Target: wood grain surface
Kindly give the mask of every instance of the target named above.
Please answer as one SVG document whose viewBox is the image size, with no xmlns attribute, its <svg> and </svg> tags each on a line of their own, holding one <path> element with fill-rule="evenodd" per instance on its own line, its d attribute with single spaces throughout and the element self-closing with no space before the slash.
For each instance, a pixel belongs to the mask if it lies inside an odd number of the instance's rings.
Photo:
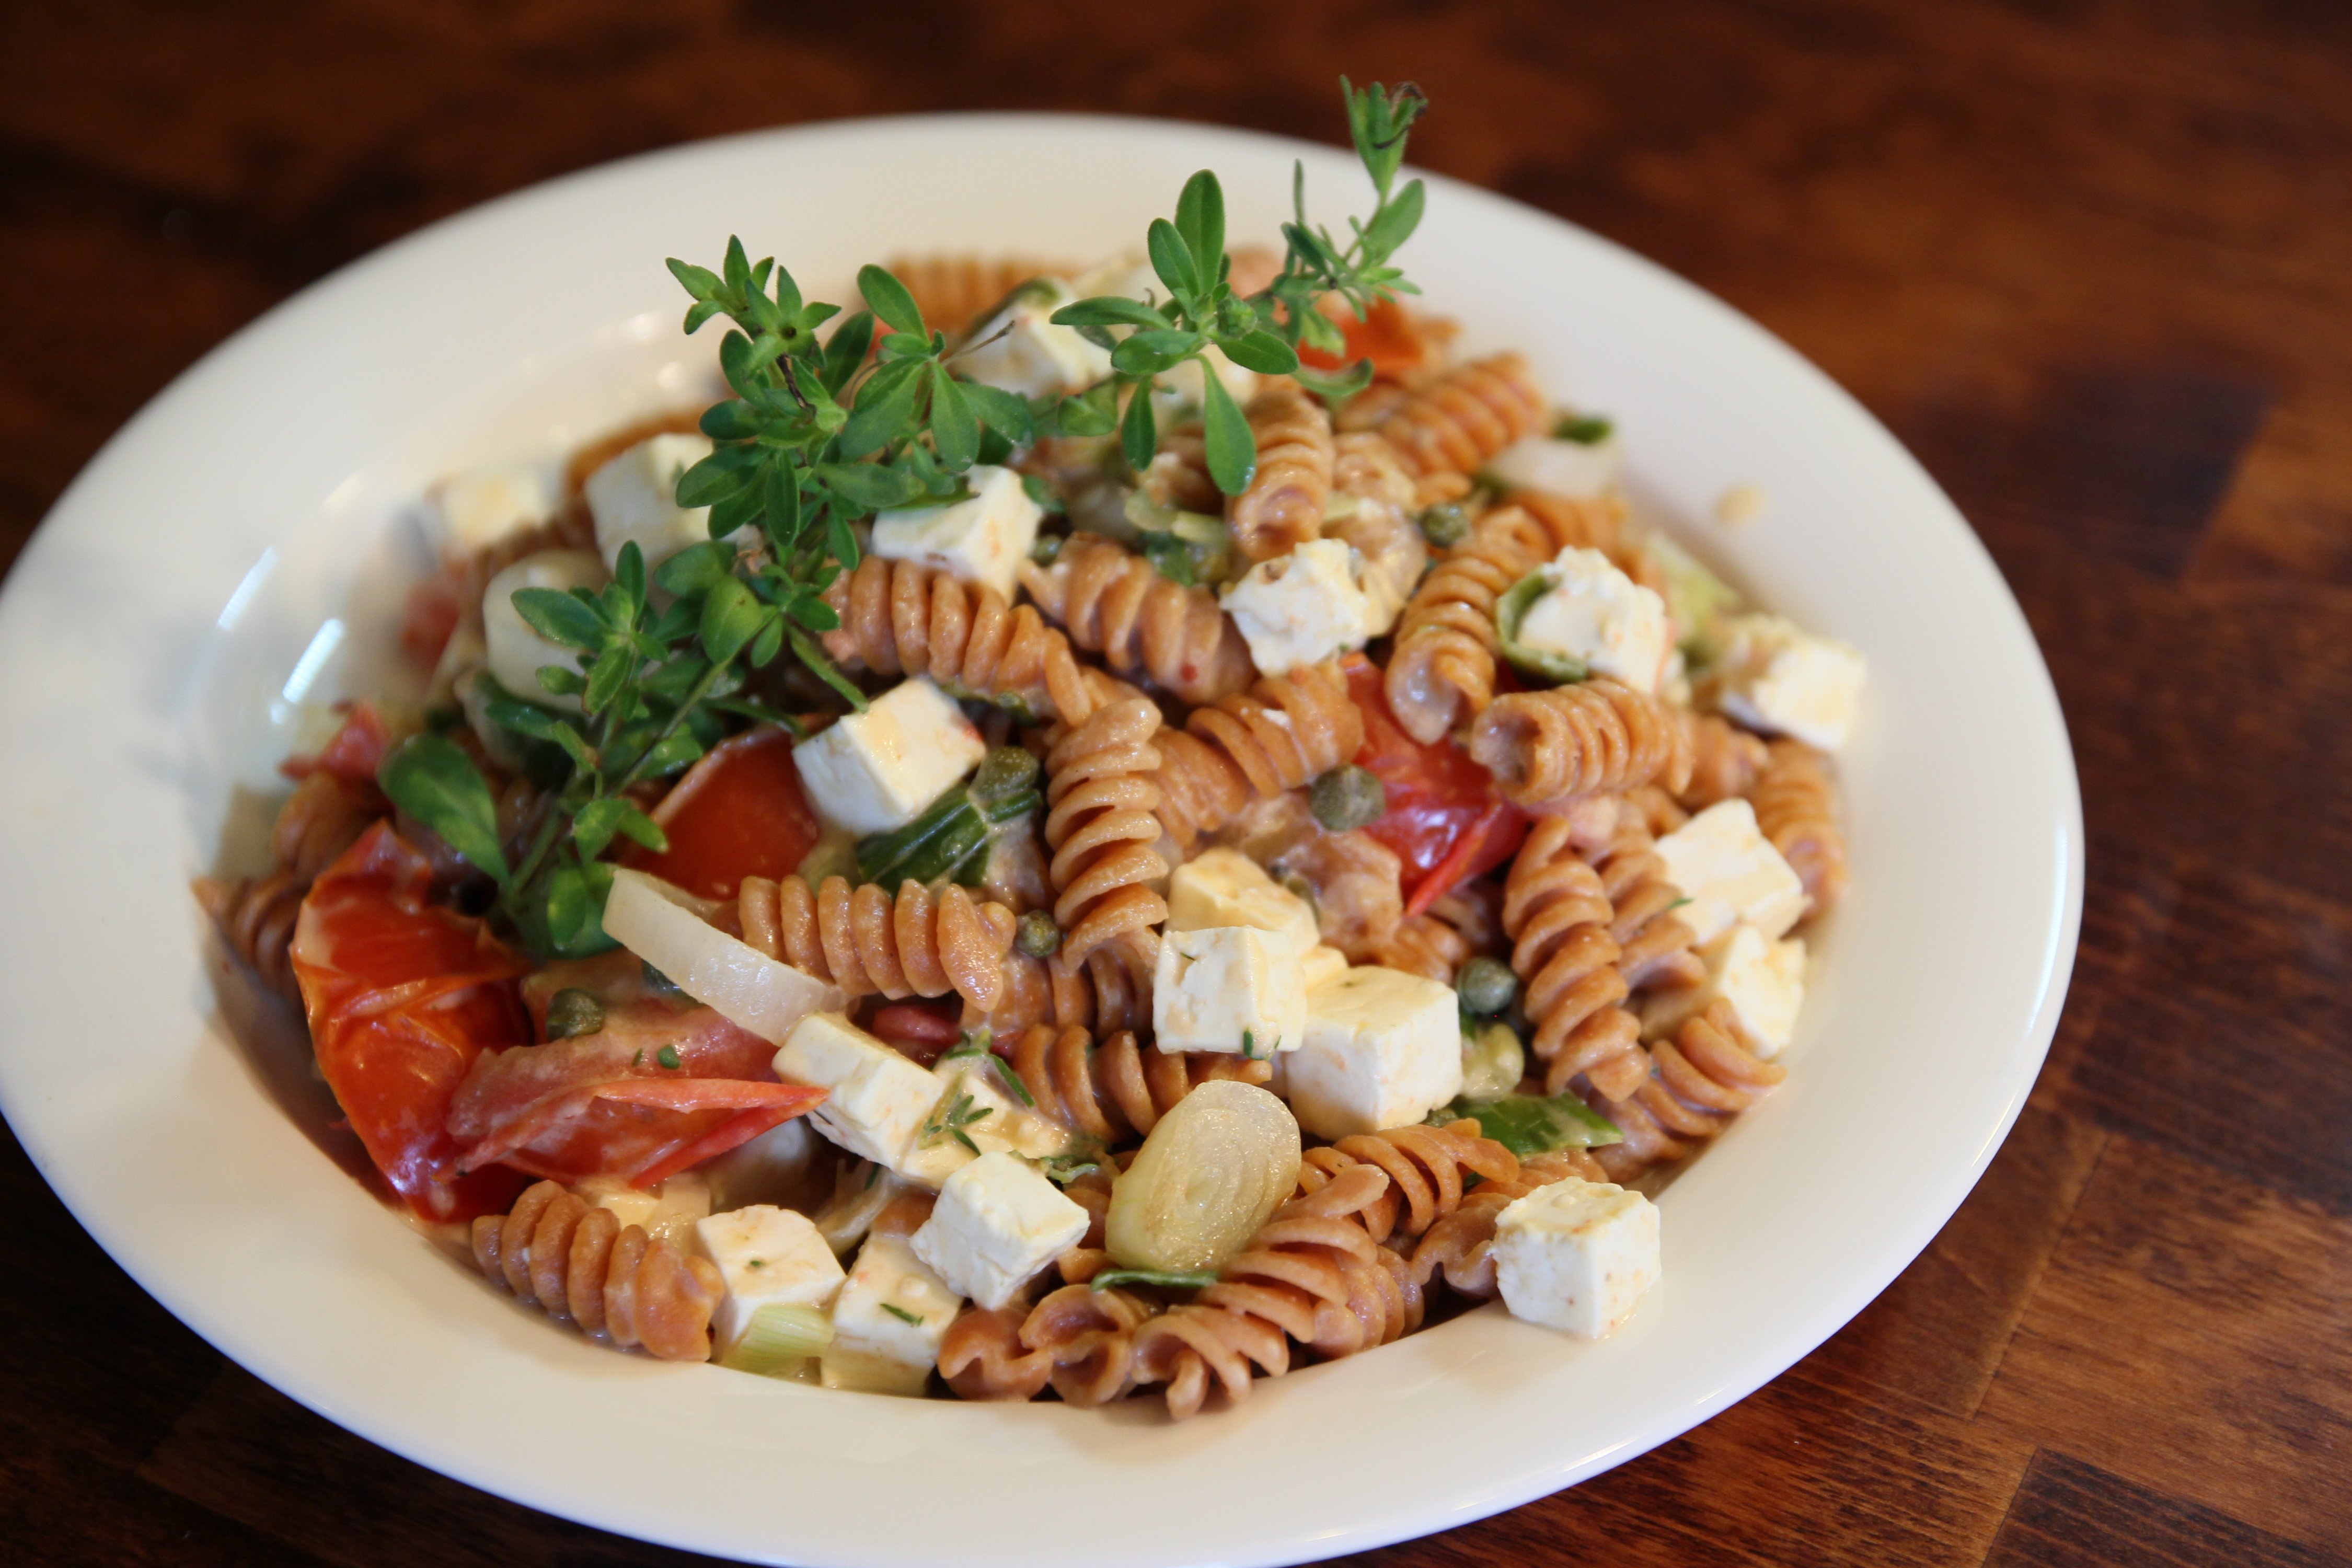
<svg viewBox="0 0 2352 1568">
<path fill-rule="evenodd" d="M 1366 1565 L 1531 1563 L 2309 1564 L 2352 1562 L 2352 10 L 2336 0 L 1662 0 L 1622 7 L 1547 4 L 794 5 L 773 0 L 341 0 L 77 4 L 0 6 L 0 274 L 11 324 L 0 359 L 0 559 L 8 559 L 75 472 L 137 407 L 226 333 L 329 269 L 426 222 L 531 182 L 659 144 L 778 122 L 935 108 L 1055 107 L 1179 116 L 1335 140 L 1334 74 L 1421 80 L 1437 101 L 1415 158 L 1601 230 L 1722 294 L 1827 368 L 1913 447 L 1969 515 L 2023 603 L 2063 697 L 2087 795 L 2090 889 L 2080 963 L 2058 1040 L 2030 1108 L 1975 1195 L 1916 1265 L 1845 1331 L 1773 1384 L 1681 1439 L 1582 1487 L 1484 1523 L 1351 1560 Z M 652 1564 L 688 1560 L 509 1506 L 375 1449 L 271 1392 L 179 1326 L 99 1252 L 11 1142 L 0 1163 L 17 1279 L 0 1303 L 0 1555 L 20 1563 Z"/>
</svg>

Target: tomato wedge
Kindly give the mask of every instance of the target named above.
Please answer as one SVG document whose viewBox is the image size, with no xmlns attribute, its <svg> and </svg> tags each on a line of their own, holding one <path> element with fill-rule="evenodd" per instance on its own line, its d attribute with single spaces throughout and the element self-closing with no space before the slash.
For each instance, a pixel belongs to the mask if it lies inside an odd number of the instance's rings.
<svg viewBox="0 0 2352 1568">
<path fill-rule="evenodd" d="M 1419 913 L 1454 887 L 1507 860 L 1529 830 L 1529 817 L 1498 797 L 1490 775 L 1448 739 L 1426 745 L 1415 741 L 1398 725 L 1385 703 L 1380 669 L 1356 654 L 1344 666 L 1350 695 L 1364 716 L 1365 742 L 1354 761 L 1382 780 L 1389 810 L 1362 830 L 1396 852 L 1402 862 L 1406 912 Z"/>
<path fill-rule="evenodd" d="M 500 1170 L 465 1174 L 444 1122 L 456 1089 L 485 1050 L 530 1037 L 513 983 L 529 966 L 490 935 L 482 922 L 428 902 L 432 864 L 383 822 L 377 822 L 318 879 L 300 907 L 290 954 L 320 1069 L 354 1131 L 390 1186 L 422 1218 L 447 1222 L 505 1210 L 522 1184 L 520 1175 Z"/>
<path fill-rule="evenodd" d="M 290 758 L 279 765 L 282 774 L 299 780 L 321 771 L 351 783 L 373 785 L 383 761 L 392 743 L 390 725 L 373 700 L 365 699 L 352 705 L 334 737 L 314 756 Z"/>
<path fill-rule="evenodd" d="M 820 826 L 803 795 L 792 752 L 793 736 L 780 726 L 762 726 L 726 741 L 692 766 L 650 815 L 667 838 L 669 849 L 658 855 L 633 847 L 623 861 L 707 899 L 732 900 L 747 875 L 777 879 L 793 873 L 820 837 Z"/>
<path fill-rule="evenodd" d="M 1376 376 L 1392 378 L 1420 368 L 1428 359 L 1428 344 L 1417 321 L 1406 308 L 1392 300 L 1376 300 L 1360 321 L 1343 302 L 1326 311 L 1339 327 L 1347 342 L 1339 355 L 1303 345 L 1298 351 L 1301 361 L 1311 367 L 1329 371 L 1342 370 L 1362 359 L 1370 358 Z"/>
</svg>

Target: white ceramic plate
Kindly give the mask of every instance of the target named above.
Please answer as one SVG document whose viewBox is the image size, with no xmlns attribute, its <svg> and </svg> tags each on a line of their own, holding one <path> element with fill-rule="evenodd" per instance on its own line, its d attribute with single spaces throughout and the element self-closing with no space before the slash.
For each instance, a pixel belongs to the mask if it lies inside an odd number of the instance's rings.
<svg viewBox="0 0 2352 1568">
<path fill-rule="evenodd" d="M 1523 346 L 1555 395 L 1618 418 L 1643 498 L 1780 610 L 1868 650 L 1867 718 L 1848 757 L 1855 889 L 1822 939 L 1789 1083 L 1664 1194 L 1665 1280 L 1614 1340 L 1584 1345 L 1485 1310 L 1367 1356 L 1262 1384 L 1244 1407 L 1171 1427 L 1148 1400 L 1107 1414 L 855 1396 L 612 1353 L 496 1295 L 377 1205 L 297 1124 L 314 1101 L 294 1054 L 231 1022 L 187 887 L 285 748 L 302 701 L 363 689 L 390 638 L 395 590 L 415 565 L 395 520 L 434 476 L 483 459 L 548 454 L 698 384 L 709 350 L 677 336 L 683 301 L 661 258 L 714 259 L 730 231 L 786 259 L 815 298 L 844 299 L 857 264 L 901 250 L 971 247 L 1087 258 L 1135 242 L 1198 166 L 1223 174 L 1237 237 L 1273 236 L 1299 156 L 1315 208 L 1334 223 L 1363 199 L 1360 172 L 1341 153 L 1226 131 L 1114 120 L 994 116 L 823 125 L 692 146 L 565 178 L 439 225 L 345 269 L 237 334 L 142 411 L 77 481 L 24 553 L 0 600 L 0 1094 L 17 1135 L 77 1216 L 142 1284 L 230 1357 L 326 1416 L 408 1458 L 505 1497 L 620 1532 L 720 1554 L 806 1564 L 1270 1564 L 1340 1553 L 1472 1521 L 1593 1475 L 1688 1428 L 1769 1380 L 1846 1321 L 1916 1255 L 1971 1187 L 2023 1102 L 2053 1029 L 2074 952 L 2082 883 L 2079 798 L 2059 710 L 2029 631 L 1992 565 L 1948 500 L 1883 428 L 1796 353 L 1701 291 L 1589 234 L 1488 194 L 1438 179 L 1406 262 L 1475 347 Z M 1712 498 L 1738 480 L 1766 487 L 1770 513 L 1735 533 L 1708 523 Z"/>
</svg>

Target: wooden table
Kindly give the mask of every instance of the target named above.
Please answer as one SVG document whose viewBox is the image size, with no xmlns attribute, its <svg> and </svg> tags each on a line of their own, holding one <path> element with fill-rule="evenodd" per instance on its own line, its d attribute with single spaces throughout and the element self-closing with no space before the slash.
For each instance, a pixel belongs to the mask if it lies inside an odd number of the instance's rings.
<svg viewBox="0 0 2352 1568">
<path fill-rule="evenodd" d="M 1780 4 L 1286 5 L 986 6 L 791 6 L 773 0 L 163 7 L 82 0 L 0 16 L 0 265 L 13 324 L 0 377 L 0 560 L 121 422 L 225 334 L 322 273 L 425 223 L 526 184 L 653 146 L 781 121 L 936 108 L 1052 107 L 1181 116 L 1334 140 L 1334 75 L 1421 80 L 1436 101 L 1415 158 L 1598 228 L 1722 294 L 1827 368 L 1916 450 L 1969 515 L 2025 605 L 2065 700 L 2088 801 L 2090 892 L 2073 997 L 2034 1099 L 1978 1192 L 1923 1258 L 1848 1329 L 1773 1384 L 1686 1436 L 1568 1494 L 1360 1563 L 1992 1563 L 2311 1564 L 2352 1554 L 2352 12 L 2330 0 L 2024 5 L 1969 0 L 1785 0 Z M 16 1279 L 0 1297 L 0 1552 L 15 1562 L 294 1564 L 652 1563 L 686 1560 L 501 1503 L 377 1450 L 276 1394 L 176 1324 L 83 1236 L 11 1142 L 1 1165 Z"/>
</svg>

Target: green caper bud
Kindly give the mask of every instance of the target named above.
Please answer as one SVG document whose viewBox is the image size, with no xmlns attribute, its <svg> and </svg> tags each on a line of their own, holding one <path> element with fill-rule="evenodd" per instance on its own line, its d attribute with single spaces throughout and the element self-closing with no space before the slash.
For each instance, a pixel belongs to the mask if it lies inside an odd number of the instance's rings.
<svg viewBox="0 0 2352 1568">
<path fill-rule="evenodd" d="M 1022 952 L 1033 958 L 1043 959 L 1057 951 L 1062 942 L 1062 932 L 1049 911 L 1035 909 L 1021 916 L 1016 925 L 1015 944 Z"/>
<path fill-rule="evenodd" d="M 1490 1016 L 1505 1010 L 1517 994 L 1518 981 L 1509 966 L 1491 957 L 1477 956 L 1465 963 L 1457 975 L 1455 986 L 1462 1007 L 1475 1016 Z"/>
<path fill-rule="evenodd" d="M 1302 874 L 1295 870 L 1284 870 L 1276 875 L 1275 879 L 1277 884 L 1301 900 L 1319 917 L 1319 899 L 1315 885 Z"/>
<path fill-rule="evenodd" d="M 974 799 L 984 805 L 1003 803 L 1033 787 L 1042 766 L 1037 757 L 1018 746 L 999 746 L 989 751 L 972 782 L 971 793 Z"/>
<path fill-rule="evenodd" d="M 1328 830 L 1339 832 L 1365 826 L 1387 814 L 1385 789 L 1380 779 L 1367 769 L 1351 764 L 1334 769 L 1316 780 L 1309 791 L 1308 804 L 1315 819 Z"/>
<path fill-rule="evenodd" d="M 660 970 L 649 963 L 641 960 L 641 969 L 644 984 L 656 995 L 673 999 L 683 999 L 686 994 L 683 988 Z"/>
<path fill-rule="evenodd" d="M 1050 564 L 1058 555 L 1066 542 L 1065 536 L 1051 534 L 1041 534 L 1034 541 L 1030 551 L 1030 559 L 1040 565 Z"/>
<path fill-rule="evenodd" d="M 552 1041 L 598 1033 L 604 1026 L 604 1010 L 598 999 L 589 992 L 576 987 L 568 987 L 558 991 L 550 1001 L 546 1017 L 545 1034 L 548 1040 Z"/>
<path fill-rule="evenodd" d="M 1434 504 L 1423 510 L 1418 521 L 1421 530 L 1429 542 L 1441 548 L 1449 548 L 1460 543 L 1469 536 L 1471 526 L 1466 510 L 1458 500 Z"/>
</svg>

